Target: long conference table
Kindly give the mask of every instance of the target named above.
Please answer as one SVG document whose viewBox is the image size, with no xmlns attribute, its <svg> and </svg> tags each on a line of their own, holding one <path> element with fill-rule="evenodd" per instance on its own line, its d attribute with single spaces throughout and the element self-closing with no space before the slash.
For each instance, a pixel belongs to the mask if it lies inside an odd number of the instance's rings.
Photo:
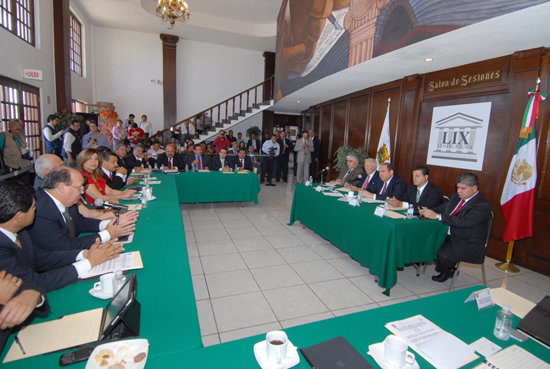
<svg viewBox="0 0 550 369">
<path fill-rule="evenodd" d="M 153 186 L 156 199 L 140 212 L 140 218 L 133 243 L 125 247 L 127 251 L 139 250 L 142 254 L 144 269 L 133 271 L 138 277 L 137 297 L 142 307 L 140 338 L 148 338 L 150 345 L 146 368 L 258 368 L 253 351 L 253 345 L 265 339 L 265 335 L 259 335 L 204 348 L 202 344 L 180 208 L 177 200 L 176 178 L 172 175 L 159 174 L 162 184 Z M 384 327 L 386 323 L 420 314 L 468 344 L 485 337 L 503 348 L 516 344 L 550 364 L 550 349 L 530 339 L 525 343 L 499 341 L 492 334 L 498 306 L 479 311 L 475 302 L 463 303 L 470 294 L 485 287 L 475 286 L 466 289 L 379 308 L 285 329 L 291 342 L 298 347 L 307 347 L 342 335 L 377 369 L 377 364 L 367 353 L 369 345 L 383 341 L 391 332 Z M 108 300 L 98 300 L 87 293 L 95 281 L 83 281 L 50 293 L 48 297 L 52 308 L 49 317 L 35 319 L 34 323 L 56 319 L 64 315 L 106 306 Z M 59 353 L 43 355 L 0 365 L 4 368 L 58 368 Z M 420 356 L 416 355 L 421 368 L 433 367 Z M 311 368 L 300 354 L 300 362 L 295 368 Z M 481 357 L 464 368 L 472 368 L 484 361 Z M 1 360 L 13 342 L 13 334 L 8 341 Z M 77 369 L 86 367 L 86 361 L 70 366 Z M 519 323 L 519 318 L 514 317 L 513 328 Z"/>
<path fill-rule="evenodd" d="M 295 190 L 290 220 L 290 224 L 298 221 L 335 245 L 348 254 L 362 265 L 368 267 L 370 272 L 379 277 L 378 285 L 387 289 L 385 293 L 389 295 L 389 290 L 397 283 L 397 268 L 401 268 L 408 263 L 433 261 L 437 251 L 444 241 L 448 231 L 448 226 L 441 222 L 433 220 L 403 219 L 382 218 L 373 214 L 378 203 L 363 203 L 358 207 L 351 207 L 348 202 L 338 201 L 338 198 L 324 195 L 313 187 L 298 184 Z"/>
</svg>

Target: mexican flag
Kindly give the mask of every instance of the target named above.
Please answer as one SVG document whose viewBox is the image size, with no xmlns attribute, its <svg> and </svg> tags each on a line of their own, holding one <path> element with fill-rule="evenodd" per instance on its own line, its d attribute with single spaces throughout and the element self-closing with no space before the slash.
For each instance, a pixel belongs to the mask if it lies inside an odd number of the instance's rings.
<svg viewBox="0 0 550 369">
<path fill-rule="evenodd" d="M 519 142 L 509 168 L 506 181 L 501 198 L 501 204 L 504 215 L 506 221 L 506 225 L 503 236 L 503 242 L 509 242 L 533 236 L 534 214 L 535 190 L 537 177 L 536 148 L 536 135 L 535 122 L 538 117 L 538 113 L 539 103 L 547 98 L 547 94 L 540 94 L 540 90 L 535 91 L 529 90 L 529 101 L 523 119 Z"/>
<path fill-rule="evenodd" d="M 390 118 L 389 114 L 390 104 L 388 103 L 387 111 L 384 123 L 378 145 L 376 160 L 377 158 L 378 169 L 382 163 L 391 163 L 390 127 Z"/>
</svg>

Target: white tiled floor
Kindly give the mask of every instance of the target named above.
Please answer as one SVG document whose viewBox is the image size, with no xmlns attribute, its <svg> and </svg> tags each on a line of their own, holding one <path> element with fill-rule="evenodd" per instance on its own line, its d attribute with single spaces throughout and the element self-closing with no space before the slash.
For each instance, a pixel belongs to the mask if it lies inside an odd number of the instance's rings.
<svg viewBox="0 0 550 369">
<path fill-rule="evenodd" d="M 289 327 L 447 292 L 451 281 L 442 284 L 432 281 L 431 276 L 435 274 L 434 265 L 429 265 L 425 274 L 416 277 L 414 267 L 408 266 L 398 272 L 398 283 L 392 288 L 390 297 L 384 295 L 367 268 L 362 266 L 329 242 L 298 222 L 288 227 L 295 185 L 290 175 L 289 183 L 280 182 L 274 187 L 263 186 L 259 196 L 259 204 L 247 203 L 243 208 L 241 203 L 193 204 L 181 206 L 203 342 L 206 346 Z M 487 284 L 492 287 L 503 287 L 533 302 L 537 302 L 550 292 L 550 278 L 523 268 L 519 274 L 506 274 L 495 267 L 496 260 L 485 258 Z M 455 285 L 456 289 L 481 284 L 481 265 L 463 264 Z"/>
</svg>

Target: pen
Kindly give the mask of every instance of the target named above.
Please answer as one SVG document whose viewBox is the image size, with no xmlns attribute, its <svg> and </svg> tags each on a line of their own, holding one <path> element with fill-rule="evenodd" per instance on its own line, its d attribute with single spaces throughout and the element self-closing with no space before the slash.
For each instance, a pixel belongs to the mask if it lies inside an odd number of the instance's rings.
<svg viewBox="0 0 550 369">
<path fill-rule="evenodd" d="M 305 354 L 301 348 L 298 349 L 302 355 L 306 360 L 311 367 L 313 369 L 315 369 L 315 367 L 311 362 L 307 356 Z"/>
<path fill-rule="evenodd" d="M 25 354 L 26 356 L 26 353 L 17 335 L 15 337 L 15 342 L 17 343 L 21 350 L 24 356 Z"/>
</svg>

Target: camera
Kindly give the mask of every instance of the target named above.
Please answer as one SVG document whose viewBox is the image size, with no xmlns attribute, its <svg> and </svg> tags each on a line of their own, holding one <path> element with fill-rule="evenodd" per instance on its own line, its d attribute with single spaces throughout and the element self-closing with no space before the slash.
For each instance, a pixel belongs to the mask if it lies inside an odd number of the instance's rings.
<svg viewBox="0 0 550 369">
<path fill-rule="evenodd" d="M 277 149 L 278 148 L 271 146 L 268 150 L 268 160 L 273 160 L 275 155 L 275 153 Z"/>
</svg>

